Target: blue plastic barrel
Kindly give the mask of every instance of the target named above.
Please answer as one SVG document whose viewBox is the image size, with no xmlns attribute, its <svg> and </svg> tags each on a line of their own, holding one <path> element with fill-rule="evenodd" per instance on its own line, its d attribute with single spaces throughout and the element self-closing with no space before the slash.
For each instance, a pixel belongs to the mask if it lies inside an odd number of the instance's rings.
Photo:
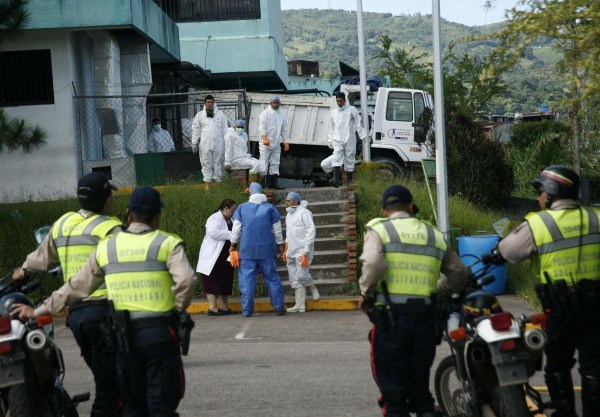
<svg viewBox="0 0 600 417">
<path fill-rule="evenodd" d="M 479 236 L 464 236 L 458 238 L 458 246 L 459 254 L 464 263 L 471 268 L 473 273 L 477 275 L 483 267 L 482 263 L 478 261 L 482 255 L 492 252 L 499 240 L 498 235 L 483 235 Z M 492 283 L 482 288 L 497 295 L 504 294 L 506 290 L 507 278 L 507 272 L 506 265 L 500 266 L 493 266 L 489 269 L 488 273 L 493 275 L 496 280 Z"/>
<path fill-rule="evenodd" d="M 540 108 L 540 112 L 543 112 L 544 113 L 549 111 L 549 105 L 541 105 Z"/>
</svg>

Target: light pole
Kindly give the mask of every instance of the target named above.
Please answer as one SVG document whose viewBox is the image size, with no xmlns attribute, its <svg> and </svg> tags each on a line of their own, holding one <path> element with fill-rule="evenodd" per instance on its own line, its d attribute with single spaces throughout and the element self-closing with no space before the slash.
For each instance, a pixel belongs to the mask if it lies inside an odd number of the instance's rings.
<svg viewBox="0 0 600 417">
<path fill-rule="evenodd" d="M 357 25 L 358 39 L 359 61 L 360 93 L 361 109 L 362 123 L 365 130 L 369 133 L 367 100 L 367 87 L 366 78 L 364 34 L 362 16 L 362 0 L 357 0 Z M 363 160 L 367 162 L 371 161 L 370 144 L 370 136 L 368 133 L 367 136 L 363 142 Z"/>
</svg>

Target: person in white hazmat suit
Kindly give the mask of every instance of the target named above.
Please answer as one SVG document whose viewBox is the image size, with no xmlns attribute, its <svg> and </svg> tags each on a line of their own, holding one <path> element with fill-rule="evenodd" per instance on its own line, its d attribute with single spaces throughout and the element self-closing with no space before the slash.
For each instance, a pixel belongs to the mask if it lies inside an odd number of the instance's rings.
<svg viewBox="0 0 600 417">
<path fill-rule="evenodd" d="M 286 248 L 282 257 L 287 266 L 291 286 L 295 291 L 295 305 L 285 311 L 293 313 L 306 311 L 305 303 L 306 299 L 306 288 L 310 289 L 313 301 L 319 301 L 320 295 L 316 287 L 313 282 L 309 269 L 314 253 L 314 243 L 316 234 L 316 230 L 311 211 L 307 209 L 308 202 L 301 199 L 300 195 L 295 192 L 289 192 L 285 201 L 287 214 L 285 219 L 286 229 Z"/>
<path fill-rule="evenodd" d="M 289 149 L 289 135 L 286 118 L 280 108 L 281 102 L 279 96 L 273 96 L 268 107 L 260 113 L 258 121 L 258 132 L 261 139 L 259 142 L 260 159 L 268 169 L 268 173 L 270 177 L 268 186 L 269 188 L 280 189 L 278 182 L 281 151 L 281 143 L 283 143 L 286 153 Z"/>
<path fill-rule="evenodd" d="M 338 187 L 342 184 L 341 179 L 341 169 L 343 164 L 346 172 L 348 184 L 352 184 L 354 171 L 356 148 L 356 132 L 362 141 L 366 138 L 367 134 L 362 125 L 360 120 L 360 116 L 356 108 L 349 104 L 344 93 L 341 92 L 336 94 L 336 107 L 331 109 L 328 136 L 328 146 L 333 150 L 333 154 L 321 162 L 322 169 L 327 173 L 333 172 L 333 176 L 330 182 L 334 187 Z"/>
<path fill-rule="evenodd" d="M 251 156 L 248 152 L 248 137 L 245 131 L 245 121 L 240 119 L 234 122 L 234 126 L 229 128 L 225 137 L 225 161 L 224 166 L 225 170 L 236 169 L 250 169 L 250 174 L 255 173 L 261 176 L 266 175 L 266 168 L 263 162 Z"/>
<path fill-rule="evenodd" d="M 170 134 L 167 130 L 162 129 L 161 124 L 159 118 L 152 118 L 152 130 L 147 138 L 148 152 L 152 153 L 159 152 L 171 152 L 175 150 L 175 146 L 172 138 Z"/>
<path fill-rule="evenodd" d="M 224 144 L 224 137 L 228 129 L 227 119 L 225 115 L 217 106 L 212 95 L 206 95 L 204 101 L 204 109 L 195 115 L 192 125 L 192 149 L 194 153 L 200 152 L 200 160 L 204 182 L 221 182 L 225 149 Z"/>
</svg>

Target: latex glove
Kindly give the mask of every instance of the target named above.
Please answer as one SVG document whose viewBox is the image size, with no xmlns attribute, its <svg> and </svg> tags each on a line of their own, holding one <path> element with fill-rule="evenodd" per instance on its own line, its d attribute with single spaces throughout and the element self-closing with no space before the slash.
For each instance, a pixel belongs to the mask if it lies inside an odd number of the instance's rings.
<svg viewBox="0 0 600 417">
<path fill-rule="evenodd" d="M 270 146 L 269 140 L 268 139 L 266 135 L 263 135 L 262 137 L 262 141 L 265 146 Z"/>
<path fill-rule="evenodd" d="M 288 142 L 284 142 L 283 145 L 284 145 L 283 149 L 285 152 L 289 151 L 290 146 Z"/>
<path fill-rule="evenodd" d="M 329 149 L 333 149 L 333 147 L 332 142 L 328 142 L 328 145 Z"/>
<path fill-rule="evenodd" d="M 234 268 L 239 267 L 240 263 L 239 258 L 239 252 L 236 250 L 231 250 L 229 254 L 230 258 L 230 263 Z"/>
<path fill-rule="evenodd" d="M 283 252 L 282 255 L 282 260 L 285 262 L 287 262 L 287 253 L 288 245 L 289 244 L 285 243 L 285 247 Z"/>
<path fill-rule="evenodd" d="M 306 255 L 302 254 L 300 257 L 300 266 L 304 268 L 308 267 L 309 263 L 309 261 Z"/>
<path fill-rule="evenodd" d="M 192 152 L 195 154 L 199 153 L 198 152 L 198 144 L 192 144 Z"/>
</svg>

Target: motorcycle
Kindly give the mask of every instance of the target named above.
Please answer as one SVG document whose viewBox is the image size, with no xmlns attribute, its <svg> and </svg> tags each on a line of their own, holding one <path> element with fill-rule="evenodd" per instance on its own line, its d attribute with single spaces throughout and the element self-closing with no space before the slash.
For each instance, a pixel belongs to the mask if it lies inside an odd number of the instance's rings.
<svg viewBox="0 0 600 417">
<path fill-rule="evenodd" d="M 534 415 L 527 405 L 526 394 L 540 412 L 549 405 L 542 402 L 541 395 L 528 384 L 529 378 L 542 367 L 542 359 L 546 338 L 544 331 L 546 316 L 542 314 L 515 318 L 510 312 L 503 311 L 496 297 L 481 288 L 494 280 L 493 275 L 488 275 L 493 265 L 499 261 L 498 257 L 488 255 L 479 260 L 481 267 L 471 269 L 477 271 L 477 276 L 472 274 L 464 291 L 440 302 L 440 310 L 446 319 L 443 339 L 450 345 L 451 355 L 442 360 L 435 371 L 434 383 L 436 396 L 444 415 L 453 417 L 528 417 Z"/>
<path fill-rule="evenodd" d="M 66 391 L 62 382 L 65 370 L 61 349 L 53 341 L 53 320 L 51 314 L 22 322 L 16 317 L 11 317 L 10 314 L 15 304 L 26 304 L 34 308 L 34 302 L 26 295 L 39 287 L 39 281 L 28 279 L 17 281 L 12 280 L 12 271 L 0 279 L 0 416 L 21 417 L 78 417 L 77 404 L 90 398 L 90 394 L 86 393 L 72 397 Z"/>
</svg>

